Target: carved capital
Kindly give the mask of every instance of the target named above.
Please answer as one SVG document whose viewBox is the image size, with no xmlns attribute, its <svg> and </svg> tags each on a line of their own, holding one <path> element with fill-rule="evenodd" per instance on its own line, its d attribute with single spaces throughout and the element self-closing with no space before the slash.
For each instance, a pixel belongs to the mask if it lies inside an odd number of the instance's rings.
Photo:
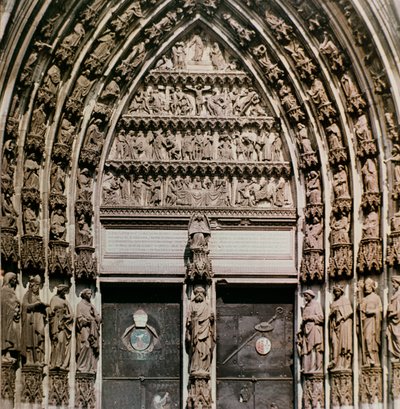
<svg viewBox="0 0 400 409">
<path fill-rule="evenodd" d="M 90 169 L 95 169 L 100 159 L 101 147 L 99 147 L 99 149 L 86 148 L 82 149 L 80 154 L 79 161 L 80 165 L 83 165 L 80 167 L 87 167 Z"/>
<path fill-rule="evenodd" d="M 309 169 L 318 167 L 319 162 L 318 159 L 317 155 L 314 153 L 302 153 L 301 156 L 300 168 L 303 169 Z"/>
<path fill-rule="evenodd" d="M 360 389 L 360 403 L 371 404 L 382 403 L 382 368 L 364 368 L 361 370 Z"/>
<path fill-rule="evenodd" d="M 76 279 L 83 280 L 89 280 L 91 281 L 96 279 L 97 275 L 97 261 L 94 255 L 95 250 L 93 247 L 83 246 L 76 246 L 75 249 L 76 253 L 75 260 L 75 275 Z"/>
<path fill-rule="evenodd" d="M 324 210 L 324 206 L 321 202 L 321 204 L 308 204 L 305 209 L 304 215 L 307 220 L 317 218 L 321 219 L 322 215 L 323 217 Z"/>
<path fill-rule="evenodd" d="M 303 283 L 314 282 L 322 282 L 324 279 L 324 250 L 305 249 L 303 252 L 303 257 L 300 270 L 300 279 Z"/>
<path fill-rule="evenodd" d="M 49 404 L 55 407 L 68 407 L 69 401 L 69 395 L 68 374 L 68 370 L 59 369 L 55 370 L 49 370 Z"/>
<path fill-rule="evenodd" d="M 353 277 L 353 251 L 352 244 L 337 244 L 331 246 L 331 252 L 329 264 L 329 273 L 330 277 L 338 279 L 349 278 Z"/>
<path fill-rule="evenodd" d="M 380 274 L 382 271 L 382 243 L 380 238 L 369 238 L 367 239 L 362 239 L 360 243 L 357 260 L 357 267 L 358 271 L 362 274 Z"/>
<path fill-rule="evenodd" d="M 95 374 L 81 373 L 76 372 L 75 381 L 75 407 L 78 408 L 95 409 L 96 405 L 95 392 L 94 393 Z"/>
<path fill-rule="evenodd" d="M 1 362 L 1 397 L 2 401 L 9 403 L 10 407 L 14 407 L 15 382 L 16 372 L 17 367 L 16 367 L 15 363 L 11 363 Z"/>
<path fill-rule="evenodd" d="M 93 206 L 91 201 L 87 200 L 77 200 L 75 203 L 75 212 L 76 216 L 80 216 L 83 215 L 88 218 L 92 217 L 93 213 Z"/>
<path fill-rule="evenodd" d="M 331 375 L 331 402 L 333 407 L 349 407 L 353 405 L 353 376 L 351 370 L 344 370 L 340 371 L 332 371 L 330 377 Z"/>
<path fill-rule="evenodd" d="M 34 270 L 35 271 L 40 271 L 44 270 L 45 263 L 44 256 L 44 252 L 43 239 L 41 236 L 33 235 L 24 235 L 21 239 L 21 266 L 23 270 L 28 271 Z"/>
<path fill-rule="evenodd" d="M 65 209 L 67 205 L 67 199 L 64 195 L 60 194 L 56 194 L 54 193 L 49 195 L 49 204 L 50 210 L 55 210 L 53 209 L 60 208 Z"/>
<path fill-rule="evenodd" d="M 387 257 L 386 261 L 391 267 L 400 265 L 400 232 L 393 232 L 388 236 Z"/>
<path fill-rule="evenodd" d="M 70 158 L 71 154 L 71 148 L 67 145 L 63 143 L 56 143 L 53 145 L 52 158 L 55 162 L 60 162 L 66 164 L 67 164 Z"/>
<path fill-rule="evenodd" d="M 315 374 L 313 375 L 303 375 L 303 408 L 306 409 L 324 408 L 324 376 L 319 374 Z"/>
<path fill-rule="evenodd" d="M 372 157 L 376 156 L 377 152 L 377 148 L 376 143 L 374 140 L 365 140 L 359 143 L 358 142 L 357 151 L 357 156 L 362 159 L 363 158 Z"/>
<path fill-rule="evenodd" d="M 18 260 L 18 243 L 16 238 L 17 228 L 9 228 L 1 227 L 1 257 L 3 263 L 16 263 Z"/>
<path fill-rule="evenodd" d="M 61 275 L 72 276 L 72 269 L 71 256 L 69 250 L 69 243 L 65 241 L 51 240 L 49 243 L 49 249 L 48 266 L 50 275 Z"/>
<path fill-rule="evenodd" d="M 42 382 L 44 376 L 43 371 L 41 366 L 30 366 L 26 365 L 21 369 L 22 377 L 22 382 L 21 401 L 24 403 L 37 404 L 41 404 L 43 399 L 43 395 Z"/>
<path fill-rule="evenodd" d="M 379 208 L 381 204 L 381 193 L 373 192 L 365 192 L 367 193 L 363 193 L 362 198 L 361 207 L 362 207 L 364 211 L 369 212 L 375 210 L 376 212 Z"/>
<path fill-rule="evenodd" d="M 329 161 L 332 166 L 336 166 L 340 164 L 344 164 L 347 163 L 348 159 L 347 150 L 344 146 L 343 148 L 338 148 L 329 150 Z"/>
<path fill-rule="evenodd" d="M 338 214 L 347 214 L 351 212 L 352 208 L 352 199 L 350 198 L 338 198 L 333 202 L 332 211 L 333 213 Z"/>
</svg>

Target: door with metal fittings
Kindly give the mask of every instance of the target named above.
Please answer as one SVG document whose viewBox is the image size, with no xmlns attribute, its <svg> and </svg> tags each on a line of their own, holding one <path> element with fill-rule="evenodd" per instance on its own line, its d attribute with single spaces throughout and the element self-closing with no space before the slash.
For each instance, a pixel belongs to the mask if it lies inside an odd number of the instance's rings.
<svg viewBox="0 0 400 409">
<path fill-rule="evenodd" d="M 224 287 L 217 288 L 217 409 L 289 409 L 294 408 L 293 355 L 293 310 L 294 288 L 276 287 Z"/>
<path fill-rule="evenodd" d="M 130 285 L 125 283 L 121 285 L 107 285 L 102 288 L 103 305 L 102 309 L 103 327 L 102 366 L 102 405 L 104 409 L 116 408 L 120 409 L 181 408 L 181 388 L 180 384 L 181 362 L 181 289 L 177 287 L 140 285 Z"/>
</svg>

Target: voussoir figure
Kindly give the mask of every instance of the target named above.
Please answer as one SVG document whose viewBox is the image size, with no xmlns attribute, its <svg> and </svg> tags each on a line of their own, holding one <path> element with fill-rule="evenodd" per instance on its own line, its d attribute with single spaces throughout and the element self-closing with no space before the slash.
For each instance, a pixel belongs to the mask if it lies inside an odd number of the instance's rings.
<svg viewBox="0 0 400 409">
<path fill-rule="evenodd" d="M 392 361 L 400 362 L 400 276 L 393 276 L 391 280 L 392 281 L 393 293 L 387 311 L 387 319 L 388 323 L 386 332 L 388 340 L 388 347 L 389 351 L 394 355 Z"/>
</svg>

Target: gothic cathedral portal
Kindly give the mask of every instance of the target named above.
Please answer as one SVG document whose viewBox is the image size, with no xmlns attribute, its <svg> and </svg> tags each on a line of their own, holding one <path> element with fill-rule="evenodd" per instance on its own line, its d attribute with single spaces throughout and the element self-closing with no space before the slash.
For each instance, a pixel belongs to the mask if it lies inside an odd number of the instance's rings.
<svg viewBox="0 0 400 409">
<path fill-rule="evenodd" d="M 0 6 L 0 132 L 2 144 L 1 181 L 1 409 L 400 409 L 400 191 L 400 12 L 394 0 L 6 0 Z"/>
</svg>

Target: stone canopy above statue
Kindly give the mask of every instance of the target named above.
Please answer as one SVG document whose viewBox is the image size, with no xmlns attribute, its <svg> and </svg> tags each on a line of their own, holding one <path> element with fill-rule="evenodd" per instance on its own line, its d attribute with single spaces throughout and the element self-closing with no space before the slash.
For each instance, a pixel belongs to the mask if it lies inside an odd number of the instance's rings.
<svg viewBox="0 0 400 409">
<path fill-rule="evenodd" d="M 279 121 L 265 104 L 263 98 L 249 74 L 243 70 L 240 63 L 224 45 L 200 28 L 196 28 L 176 42 L 155 64 L 131 98 L 117 125 L 109 150 L 103 177 L 103 211 L 112 206 L 134 207 L 207 208 L 294 209 L 291 176 L 292 172 Z"/>
</svg>

